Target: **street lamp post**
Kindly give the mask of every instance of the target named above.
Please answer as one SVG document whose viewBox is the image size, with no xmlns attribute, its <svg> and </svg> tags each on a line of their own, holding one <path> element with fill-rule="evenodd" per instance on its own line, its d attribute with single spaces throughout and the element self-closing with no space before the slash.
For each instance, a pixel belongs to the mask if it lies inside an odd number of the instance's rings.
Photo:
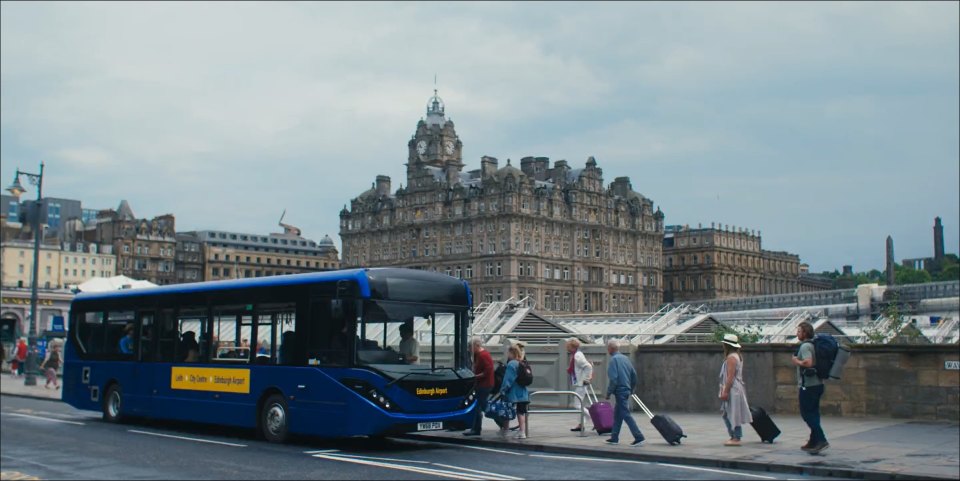
<svg viewBox="0 0 960 481">
<path fill-rule="evenodd" d="M 37 319 L 39 262 L 41 239 L 41 231 L 40 214 L 42 195 L 42 185 L 44 165 L 41 161 L 39 174 L 33 174 L 17 170 L 13 184 L 7 189 L 17 200 L 26 191 L 20 183 L 20 176 L 25 176 L 31 184 L 37 186 L 37 204 L 34 214 L 35 219 L 34 232 L 34 242 L 33 263 L 31 287 L 31 304 L 28 340 L 28 351 L 25 370 L 26 374 L 24 381 L 25 386 L 35 386 L 37 382 L 35 373 L 37 366 L 37 335 L 36 331 Z"/>
</svg>

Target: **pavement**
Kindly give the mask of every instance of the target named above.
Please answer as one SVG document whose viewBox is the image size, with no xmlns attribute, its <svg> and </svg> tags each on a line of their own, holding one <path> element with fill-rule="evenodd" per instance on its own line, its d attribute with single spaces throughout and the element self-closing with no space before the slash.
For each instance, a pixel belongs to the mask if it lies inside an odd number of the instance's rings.
<svg viewBox="0 0 960 481">
<path fill-rule="evenodd" d="M 497 428 L 491 420 L 485 419 L 482 437 L 464 437 L 460 431 L 435 431 L 406 435 L 410 438 L 468 445 L 586 456 L 598 456 L 699 466 L 863 479 L 960 479 L 960 423 L 887 418 L 823 416 L 822 424 L 831 446 L 819 455 L 812 455 L 798 449 L 806 442 L 809 431 L 799 415 L 776 414 L 772 417 L 783 433 L 772 444 L 762 443 L 751 427 L 745 425 L 742 447 L 723 447 L 728 437 L 719 413 L 668 413 L 683 429 L 687 436 L 680 445 L 670 446 L 662 438 L 643 413 L 635 411 L 634 415 L 646 439 L 640 447 L 629 446 L 632 437 L 625 425 L 621 433 L 621 445 L 608 445 L 603 441 L 610 436 L 588 431 L 584 437 L 569 429 L 578 423 L 579 415 L 567 413 L 551 414 L 531 413 L 528 439 L 501 439 L 496 435 Z M 60 390 L 44 389 L 45 378 L 39 376 L 37 386 L 25 386 L 22 378 L 12 378 L 9 373 L 0 374 L 0 394 L 45 399 L 60 399 Z"/>
</svg>

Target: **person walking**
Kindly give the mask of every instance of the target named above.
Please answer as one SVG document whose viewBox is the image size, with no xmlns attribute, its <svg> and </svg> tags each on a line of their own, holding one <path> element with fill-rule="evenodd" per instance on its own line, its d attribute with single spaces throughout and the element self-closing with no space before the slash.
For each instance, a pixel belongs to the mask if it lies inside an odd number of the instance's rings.
<svg viewBox="0 0 960 481">
<path fill-rule="evenodd" d="M 814 327 L 809 322 L 801 322 L 797 328 L 797 338 L 801 343 L 796 353 L 792 358 L 792 362 L 797 368 L 797 374 L 799 386 L 799 407 L 801 416 L 810 429 L 811 433 L 808 442 L 801 447 L 801 449 L 812 454 L 817 454 L 830 446 L 821 427 L 820 400 L 824 392 L 824 385 L 816 374 L 815 365 L 815 350 L 812 341 L 814 334 Z"/>
<path fill-rule="evenodd" d="M 719 376 L 720 384 L 721 415 L 730 437 L 723 445 L 732 447 L 741 446 L 742 426 L 753 421 L 749 408 L 744 383 L 742 377 L 743 362 L 741 352 L 741 346 L 738 342 L 738 336 L 734 334 L 725 334 L 722 342 L 724 357 Z"/>
<path fill-rule="evenodd" d="M 611 395 L 616 396 L 613 427 L 610 438 L 605 441 L 609 444 L 618 444 L 622 423 L 626 422 L 634 438 L 630 446 L 639 446 L 645 439 L 629 410 L 629 403 L 637 382 L 637 372 L 627 357 L 619 352 L 619 341 L 610 339 L 607 344 L 607 350 L 610 357 L 608 368 L 608 387 L 605 399 L 609 400 Z"/>
<path fill-rule="evenodd" d="M 586 386 L 591 383 L 593 375 L 593 366 L 586 358 L 582 351 L 579 350 L 581 344 L 578 338 L 570 338 L 566 344 L 566 349 L 570 359 L 567 371 L 571 384 L 578 395 L 580 400 L 580 407 L 586 415 L 587 420 L 590 418 L 589 412 L 584 404 L 582 400 L 587 399 Z M 577 432 L 582 431 L 583 425 L 579 424 L 570 431 Z"/>
<path fill-rule="evenodd" d="M 529 394 L 526 387 L 516 382 L 520 368 L 519 360 L 522 359 L 520 350 L 515 344 L 509 347 L 507 352 L 508 360 L 503 380 L 498 394 L 508 402 L 515 404 L 519 426 L 519 432 L 516 437 L 518 439 L 526 439 L 526 420 L 527 408 L 529 404 Z M 500 427 L 498 434 L 501 437 L 506 437 L 508 430 L 509 420 L 499 420 L 495 420 Z"/>
<path fill-rule="evenodd" d="M 473 358 L 473 369 L 476 379 L 476 391 L 477 407 L 472 428 L 463 433 L 464 436 L 477 436 L 481 435 L 483 417 L 487 407 L 490 394 L 494 384 L 494 368 L 492 358 L 490 354 L 483 346 L 483 341 L 478 337 L 471 338 L 470 348 Z"/>
<path fill-rule="evenodd" d="M 53 383 L 55 389 L 60 389 L 60 384 L 57 377 L 57 371 L 60 367 L 62 362 L 60 355 L 60 343 L 51 343 L 50 350 L 47 358 L 44 362 L 42 366 L 46 376 L 46 381 L 45 388 L 50 390 L 50 384 Z"/>
<path fill-rule="evenodd" d="M 15 358 L 17 365 L 15 372 L 14 377 L 18 377 L 24 374 L 25 367 L 28 351 L 28 347 L 26 342 L 26 338 L 21 338 L 18 342 L 15 353 Z"/>
</svg>

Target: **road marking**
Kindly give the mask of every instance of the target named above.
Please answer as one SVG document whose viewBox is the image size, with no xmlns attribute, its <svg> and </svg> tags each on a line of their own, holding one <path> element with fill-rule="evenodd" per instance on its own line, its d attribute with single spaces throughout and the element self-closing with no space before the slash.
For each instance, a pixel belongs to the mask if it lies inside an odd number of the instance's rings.
<svg viewBox="0 0 960 481">
<path fill-rule="evenodd" d="M 440 463 L 431 463 L 431 464 L 442 467 L 447 468 L 462 470 L 485 475 L 491 477 L 487 479 L 515 480 L 521 480 L 524 478 L 515 477 L 501 474 L 478 470 L 471 469 L 467 468 L 448 465 Z"/>
<path fill-rule="evenodd" d="M 389 458 L 369 456 L 351 454 L 343 453 L 338 453 L 333 456 L 372 460 L 376 461 L 397 462 L 402 462 L 422 464 L 432 464 L 430 461 L 426 461 L 403 459 Z M 313 455 L 316 457 L 318 455 Z"/>
<path fill-rule="evenodd" d="M 333 453 L 340 451 L 336 449 L 330 449 L 326 450 L 311 451 L 307 451 L 303 452 L 306 454 L 310 454 Z"/>
<path fill-rule="evenodd" d="M 710 472 L 738 476 L 749 477 L 763 479 L 778 479 L 774 477 L 758 475 L 748 474 L 731 471 L 722 470 L 690 466 L 676 465 L 677 464 L 660 463 L 661 466 L 666 466 L 678 468 Z"/>
<path fill-rule="evenodd" d="M 39 480 L 40 478 L 15 471 L 0 471 L 0 480 Z"/>
<path fill-rule="evenodd" d="M 185 440 L 190 441 L 200 442 L 223 445 L 235 447 L 247 447 L 247 445 L 210 440 L 180 436 L 171 435 L 137 430 L 128 430 L 128 432 L 170 438 Z"/>
<path fill-rule="evenodd" d="M 337 455 L 331 455 L 319 454 L 312 457 L 323 459 L 380 467 L 437 476 L 470 481 L 479 481 L 490 478 L 480 476 L 429 468 L 425 468 L 380 462 L 355 458 L 344 457 Z"/>
<path fill-rule="evenodd" d="M 612 459 L 589 457 L 565 456 L 548 455 L 530 454 L 529 457 L 560 459 L 582 461 L 606 462 L 613 463 L 620 463 L 639 464 L 643 465 L 650 464 L 649 462 L 630 460 Z"/>
<path fill-rule="evenodd" d="M 522 456 L 526 455 L 526 453 L 521 453 L 503 450 L 482 447 L 462 445 L 458 445 L 458 447 L 487 451 L 500 453 L 504 454 L 508 454 Z M 448 443 L 442 443 L 445 444 L 450 444 Z"/>
<path fill-rule="evenodd" d="M 11 416 L 15 416 L 33 419 L 45 421 L 77 425 L 85 425 L 85 423 L 80 422 L 63 420 L 46 418 L 44 417 L 30 415 L 26 414 L 6 412 L 5 414 Z"/>
</svg>

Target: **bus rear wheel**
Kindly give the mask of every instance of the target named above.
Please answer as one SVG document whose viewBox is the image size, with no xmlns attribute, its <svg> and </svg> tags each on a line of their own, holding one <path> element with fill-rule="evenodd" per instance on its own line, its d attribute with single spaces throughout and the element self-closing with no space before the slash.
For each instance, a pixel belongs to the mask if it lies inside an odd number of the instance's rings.
<svg viewBox="0 0 960 481">
<path fill-rule="evenodd" d="M 260 424 L 263 436 L 270 442 L 279 443 L 283 443 L 287 440 L 289 432 L 289 412 L 286 401 L 282 395 L 278 394 L 273 394 L 267 398 L 261 409 L 260 418 Z"/>
<path fill-rule="evenodd" d="M 115 423 L 120 423 L 123 419 L 122 413 L 123 401 L 123 397 L 121 388 L 119 384 L 112 384 L 108 389 L 103 401 L 103 419 L 108 422 Z"/>
</svg>

